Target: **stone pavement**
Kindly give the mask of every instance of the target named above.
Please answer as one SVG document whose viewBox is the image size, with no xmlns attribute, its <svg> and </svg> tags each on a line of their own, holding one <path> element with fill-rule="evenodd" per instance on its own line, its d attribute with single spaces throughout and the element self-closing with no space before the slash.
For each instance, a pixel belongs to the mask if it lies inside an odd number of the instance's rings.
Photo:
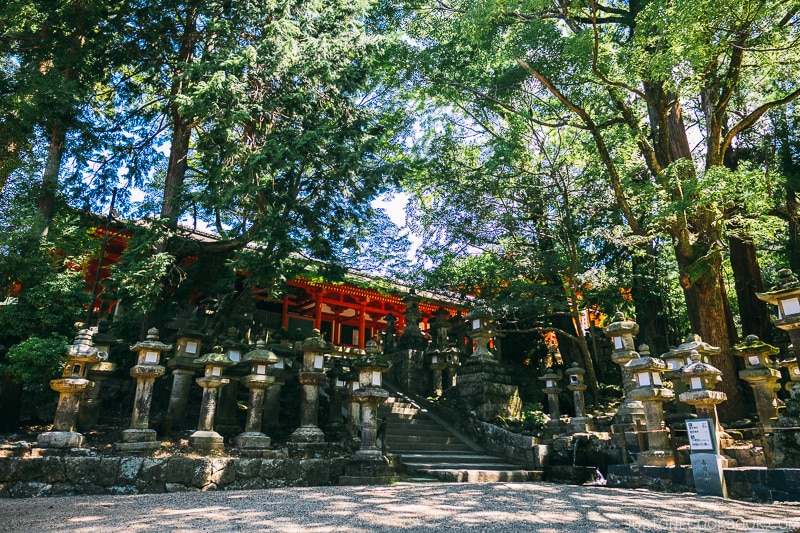
<svg viewBox="0 0 800 533">
<path fill-rule="evenodd" d="M 560 532 L 665 532 L 676 531 L 711 532 L 800 531 L 800 504 L 759 504 L 686 494 L 668 494 L 637 490 L 571 486 L 542 483 L 496 483 L 474 484 L 438 483 L 401 483 L 389 486 L 287 488 L 249 491 L 224 491 L 118 496 L 82 496 L 0 500 L 0 531 L 27 532 L 69 531 L 73 533 L 144 532 L 196 532 L 261 531 L 325 533 L 330 532 L 362 533 L 444 531 L 529 532 L 551 533 Z"/>
</svg>

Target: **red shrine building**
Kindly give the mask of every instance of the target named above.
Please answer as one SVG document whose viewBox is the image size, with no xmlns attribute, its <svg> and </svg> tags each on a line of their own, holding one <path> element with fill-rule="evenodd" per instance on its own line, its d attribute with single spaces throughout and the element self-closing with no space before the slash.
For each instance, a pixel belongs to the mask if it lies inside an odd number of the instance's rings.
<svg viewBox="0 0 800 533">
<path fill-rule="evenodd" d="M 291 333 L 299 331 L 308 336 L 312 329 L 319 329 L 326 340 L 336 345 L 364 348 L 366 340 L 376 338 L 388 327 L 387 316 L 392 315 L 396 318 L 395 327 L 398 333 L 402 332 L 405 326 L 406 297 L 412 292 L 411 288 L 398 285 L 389 290 L 377 289 L 369 286 L 386 285 L 386 281 L 363 273 L 349 273 L 344 282 L 327 282 L 297 278 L 289 281 L 286 295 L 280 301 L 258 293 L 254 293 L 255 307 L 253 321 L 256 326 L 267 331 L 285 330 Z M 434 312 L 442 307 L 451 316 L 466 314 L 466 306 L 460 304 L 453 298 L 422 291 L 416 294 L 420 300 L 418 306 L 421 316 L 420 328 L 424 334 L 429 330 L 429 320 Z M 127 246 L 128 234 L 110 231 L 103 259 L 103 267 L 100 273 L 100 284 L 110 274 L 108 267 L 116 263 Z M 98 258 L 92 260 L 85 266 L 86 280 L 90 285 L 94 284 L 97 273 Z M 94 303 L 94 312 L 100 312 L 102 302 L 99 296 Z M 103 228 L 97 228 L 96 235 L 103 236 Z M 198 234 L 201 239 L 214 237 Z"/>
</svg>

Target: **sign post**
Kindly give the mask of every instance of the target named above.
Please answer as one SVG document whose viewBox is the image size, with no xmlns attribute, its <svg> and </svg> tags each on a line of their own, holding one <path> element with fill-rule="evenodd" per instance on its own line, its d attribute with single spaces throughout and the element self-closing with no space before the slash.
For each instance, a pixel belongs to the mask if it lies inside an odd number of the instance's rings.
<svg viewBox="0 0 800 533">
<path fill-rule="evenodd" d="M 691 464 L 697 495 L 704 495 L 728 497 L 722 463 L 722 457 L 719 453 L 719 441 L 716 434 L 713 419 L 686 420 L 691 454 Z"/>
</svg>

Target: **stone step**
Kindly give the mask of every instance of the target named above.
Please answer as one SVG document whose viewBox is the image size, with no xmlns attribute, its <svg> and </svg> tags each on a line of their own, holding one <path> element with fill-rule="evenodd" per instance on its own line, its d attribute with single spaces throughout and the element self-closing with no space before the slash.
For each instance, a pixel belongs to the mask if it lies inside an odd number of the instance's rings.
<svg viewBox="0 0 800 533">
<path fill-rule="evenodd" d="M 458 452 L 449 451 L 445 452 L 415 452 L 404 454 L 403 459 L 405 464 L 414 463 L 428 463 L 432 464 L 453 463 L 469 464 L 486 463 L 496 463 L 500 462 L 497 457 L 483 454 L 479 454 L 472 452 Z M 509 466 L 508 462 L 504 462 L 505 466 Z"/>
<path fill-rule="evenodd" d="M 490 462 L 472 463 L 463 463 L 451 462 L 443 463 L 407 462 L 404 460 L 403 464 L 406 470 L 413 473 L 420 472 L 426 472 L 440 470 L 472 470 L 495 471 L 508 471 L 514 466 L 504 462 L 494 463 Z"/>
<path fill-rule="evenodd" d="M 412 431 L 416 429 L 425 430 L 430 430 L 439 429 L 437 430 L 448 431 L 432 420 L 422 420 L 418 419 L 410 420 L 401 420 L 390 418 L 386 418 L 386 426 L 387 432 L 389 429 L 408 428 Z"/>
<path fill-rule="evenodd" d="M 439 469 L 426 471 L 427 474 L 434 476 L 443 481 L 452 482 L 478 483 L 501 482 L 518 482 L 541 481 L 543 476 L 541 471 L 516 470 L 505 470 L 499 471 L 491 470 L 469 469 Z"/>
<path fill-rule="evenodd" d="M 440 444 L 429 444 L 425 442 L 415 442 L 407 448 L 399 445 L 392 446 L 392 441 L 386 439 L 387 446 L 392 453 L 402 455 L 409 453 L 428 452 L 440 452 L 444 451 L 453 452 L 471 452 L 473 449 L 465 444 L 457 444 L 455 443 L 446 445 L 446 448 Z"/>
<path fill-rule="evenodd" d="M 413 433 L 407 428 L 389 425 L 386 432 L 387 437 L 404 437 L 410 435 L 432 437 L 449 437 L 452 435 L 441 428 L 430 428 L 426 427 L 420 428 L 414 428 Z"/>
<path fill-rule="evenodd" d="M 425 444 L 429 445 L 431 450 L 444 450 L 443 446 L 456 445 L 460 445 L 464 444 L 462 440 L 457 437 L 450 435 L 433 435 L 429 436 L 411 435 L 401 435 L 395 436 L 390 440 L 387 434 L 387 442 L 390 448 L 393 446 L 398 447 L 402 444 Z"/>
</svg>

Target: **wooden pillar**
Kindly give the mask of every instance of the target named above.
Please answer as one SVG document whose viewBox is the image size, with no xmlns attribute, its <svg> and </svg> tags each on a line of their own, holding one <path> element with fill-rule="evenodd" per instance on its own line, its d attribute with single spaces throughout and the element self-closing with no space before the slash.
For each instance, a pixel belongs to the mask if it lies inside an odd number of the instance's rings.
<svg viewBox="0 0 800 533">
<path fill-rule="evenodd" d="M 282 328 L 286 331 L 288 331 L 289 325 L 289 297 L 285 295 L 282 301 L 283 305 L 282 314 L 282 324 L 281 322 Z"/>
<path fill-rule="evenodd" d="M 367 300 L 361 301 L 359 320 L 359 348 L 364 350 L 365 344 L 366 315 L 366 310 Z"/>
<path fill-rule="evenodd" d="M 322 313 L 322 292 L 320 291 L 315 293 L 314 297 L 315 299 L 315 304 L 314 327 L 315 329 L 319 330 L 321 329 Z"/>
</svg>

